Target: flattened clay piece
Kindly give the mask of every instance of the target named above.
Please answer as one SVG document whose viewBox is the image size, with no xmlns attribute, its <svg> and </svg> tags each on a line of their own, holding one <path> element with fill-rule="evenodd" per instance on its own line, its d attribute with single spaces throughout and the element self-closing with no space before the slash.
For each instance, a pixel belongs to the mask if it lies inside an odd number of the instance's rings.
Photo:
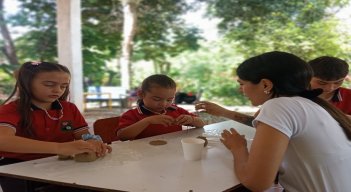
<svg viewBox="0 0 351 192">
<path fill-rule="evenodd" d="M 58 160 L 69 160 L 73 159 L 73 156 L 67 155 L 58 155 Z"/>
<path fill-rule="evenodd" d="M 198 136 L 197 138 L 202 139 L 205 141 L 204 146 L 205 148 L 208 144 L 208 141 L 206 137 L 202 136 Z"/>
<path fill-rule="evenodd" d="M 78 162 L 89 162 L 94 161 L 98 158 L 95 153 L 80 153 L 82 154 L 77 154 L 74 156 L 74 160 Z"/>
<path fill-rule="evenodd" d="M 150 141 L 149 144 L 152 145 L 163 145 L 167 144 L 167 141 L 161 140 L 152 140 L 154 141 Z"/>
</svg>

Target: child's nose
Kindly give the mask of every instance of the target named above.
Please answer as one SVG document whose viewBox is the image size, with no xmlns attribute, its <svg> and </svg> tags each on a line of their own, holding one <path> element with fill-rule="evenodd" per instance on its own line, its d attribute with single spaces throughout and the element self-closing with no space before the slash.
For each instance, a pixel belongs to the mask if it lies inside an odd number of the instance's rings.
<svg viewBox="0 0 351 192">
<path fill-rule="evenodd" d="M 166 101 L 161 101 L 160 104 L 163 108 L 164 107 L 168 105 L 168 102 Z"/>
</svg>

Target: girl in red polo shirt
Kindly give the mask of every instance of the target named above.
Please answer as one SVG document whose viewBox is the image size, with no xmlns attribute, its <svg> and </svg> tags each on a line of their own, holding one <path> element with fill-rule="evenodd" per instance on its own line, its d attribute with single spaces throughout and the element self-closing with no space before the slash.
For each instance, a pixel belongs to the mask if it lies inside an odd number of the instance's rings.
<svg viewBox="0 0 351 192">
<path fill-rule="evenodd" d="M 138 139 L 163 134 L 182 130 L 182 125 L 186 125 L 198 127 L 203 127 L 204 123 L 200 118 L 184 109 L 176 106 L 173 103 L 176 91 L 176 84 L 173 79 L 165 75 L 159 74 L 148 76 L 142 83 L 141 89 L 138 94 L 139 98 L 137 107 L 126 112 L 119 118 L 119 129 L 117 133 L 120 140 L 125 140 Z"/>
<path fill-rule="evenodd" d="M 0 108 L 0 165 L 4 165 L 24 161 L 46 157 L 58 154 L 61 155 L 73 155 L 86 152 L 91 153 L 95 153 L 99 156 L 103 156 L 107 151 L 110 152 L 111 148 L 100 141 L 98 136 L 89 134 L 88 126 L 80 112 L 74 104 L 66 101 L 69 93 L 70 73 L 68 69 L 63 65 L 45 62 L 25 62 L 19 70 L 16 85 L 13 92 Z M 0 183 L 4 192 L 24 191 L 26 183 L 22 180 L 0 177 Z M 7 103 L 14 95 L 20 96 L 14 101 Z"/>
</svg>

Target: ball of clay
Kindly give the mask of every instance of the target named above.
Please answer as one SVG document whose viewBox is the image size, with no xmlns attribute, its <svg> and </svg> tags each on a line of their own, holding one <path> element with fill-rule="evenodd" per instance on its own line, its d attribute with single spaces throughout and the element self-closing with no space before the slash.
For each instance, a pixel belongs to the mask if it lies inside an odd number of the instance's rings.
<svg viewBox="0 0 351 192">
<path fill-rule="evenodd" d="M 88 162 L 95 161 L 98 157 L 97 158 L 96 153 L 80 153 L 82 154 L 77 154 L 74 156 L 74 160 L 78 162 Z"/>
<path fill-rule="evenodd" d="M 73 156 L 69 155 L 58 155 L 58 160 L 69 160 L 73 159 Z"/>
<path fill-rule="evenodd" d="M 205 141 L 204 146 L 205 148 L 208 144 L 208 141 L 206 137 L 200 136 L 199 136 L 196 138 L 203 139 Z"/>
</svg>

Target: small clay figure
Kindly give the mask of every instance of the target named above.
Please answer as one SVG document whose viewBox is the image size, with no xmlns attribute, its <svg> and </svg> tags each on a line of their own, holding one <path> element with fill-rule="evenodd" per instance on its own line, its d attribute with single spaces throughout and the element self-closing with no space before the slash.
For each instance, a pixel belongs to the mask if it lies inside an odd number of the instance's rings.
<svg viewBox="0 0 351 192">
<path fill-rule="evenodd" d="M 74 160 L 78 162 L 88 162 L 95 161 L 98 157 L 97 158 L 96 153 L 80 153 L 82 154 L 77 154 L 74 156 Z"/>
</svg>

